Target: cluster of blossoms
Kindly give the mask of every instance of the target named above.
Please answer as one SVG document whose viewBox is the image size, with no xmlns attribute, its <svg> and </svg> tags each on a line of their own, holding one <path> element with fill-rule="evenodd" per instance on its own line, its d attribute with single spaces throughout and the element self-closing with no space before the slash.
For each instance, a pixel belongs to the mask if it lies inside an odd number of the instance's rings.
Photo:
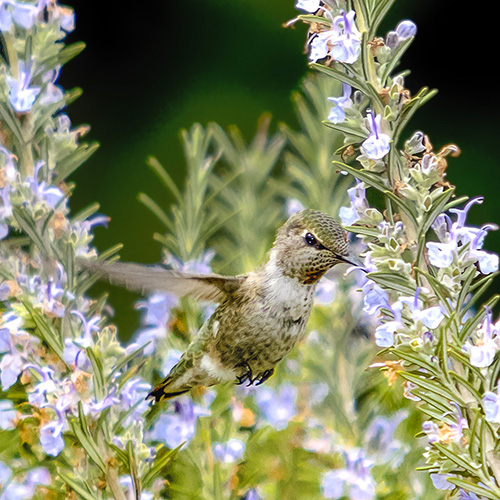
<svg viewBox="0 0 500 500">
<path fill-rule="evenodd" d="M 344 146 L 340 151 L 344 161 L 357 160 L 357 166 L 338 162 L 340 169 L 356 177 L 356 185 L 349 190 L 350 206 L 341 208 L 340 215 L 345 226 L 356 234 L 365 247 L 362 253 L 367 279 L 362 286 L 365 312 L 378 316 L 379 324 L 374 333 L 374 340 L 392 359 L 374 365 L 383 367 L 392 379 L 399 375 L 405 382 L 405 396 L 418 402 L 420 410 L 431 419 L 424 422 L 424 431 L 429 437 L 429 449 L 425 455 L 436 486 L 446 472 L 447 489 L 455 489 L 464 498 L 472 498 L 481 491 L 499 493 L 500 469 L 498 460 L 494 458 L 500 410 L 498 370 L 500 340 L 490 311 L 495 298 L 474 315 L 472 307 L 499 269 L 499 256 L 482 249 L 488 231 L 498 229 L 494 223 L 472 228 L 465 222 L 470 207 L 483 201 L 481 197 L 472 199 L 462 209 L 456 208 L 464 200 L 452 200 L 454 189 L 446 179 L 447 156 L 459 154 L 457 146 L 449 145 L 436 152 L 425 135 L 418 131 L 398 151 L 397 146 L 403 128 L 411 115 L 434 94 L 426 88 L 412 97 L 405 87 L 402 74 L 389 74 L 417 31 L 412 21 L 403 21 L 383 39 L 374 36 L 370 29 L 380 23 L 379 11 L 365 3 L 355 12 L 342 11 L 343 3 L 300 1 L 295 6 L 315 15 L 298 17 L 310 25 L 308 43 L 311 47 L 310 58 L 315 68 L 343 83 L 343 95 L 329 99 L 333 106 L 324 124 L 344 134 Z M 469 448 L 479 427 L 470 427 L 477 414 L 488 430 L 481 442 L 485 474 L 465 464 L 482 452 Z M 366 195 L 367 188 L 379 191 L 385 196 L 386 211 L 371 207 Z M 343 44 L 345 40 L 357 39 L 359 43 L 368 34 L 367 46 L 352 50 L 353 45 Z M 345 38 L 339 40 L 334 51 L 332 42 L 339 33 L 338 27 L 343 26 Z M 342 45 L 348 57 L 339 56 L 338 45 Z M 341 25 L 338 16 L 345 18 Z"/>
</svg>

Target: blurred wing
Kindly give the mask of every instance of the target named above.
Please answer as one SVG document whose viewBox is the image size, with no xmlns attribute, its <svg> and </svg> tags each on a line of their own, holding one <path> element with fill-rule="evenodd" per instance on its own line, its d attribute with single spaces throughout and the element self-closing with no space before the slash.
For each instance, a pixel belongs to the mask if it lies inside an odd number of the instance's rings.
<svg viewBox="0 0 500 500">
<path fill-rule="evenodd" d="M 165 269 L 159 266 L 154 266 L 117 262 L 108 264 L 96 262 L 82 262 L 82 267 L 96 273 L 103 278 L 114 284 L 122 285 L 132 290 L 143 292 L 164 291 L 174 294 L 180 297 L 189 296 L 203 301 L 220 302 L 237 290 L 245 279 L 244 275 L 240 277 L 225 276 L 216 274 L 197 275 L 179 272 Z"/>
</svg>

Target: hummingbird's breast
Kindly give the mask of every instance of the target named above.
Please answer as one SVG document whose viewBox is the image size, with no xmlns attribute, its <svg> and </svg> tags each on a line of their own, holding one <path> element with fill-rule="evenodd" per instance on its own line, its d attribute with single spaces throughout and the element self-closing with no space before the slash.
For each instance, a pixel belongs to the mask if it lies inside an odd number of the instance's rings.
<svg viewBox="0 0 500 500">
<path fill-rule="evenodd" d="M 297 280 L 283 275 L 278 272 L 270 272 L 267 268 L 259 272 L 249 275 L 244 285 L 235 296 L 220 305 L 215 312 L 212 319 L 218 328 L 214 336 L 214 352 L 224 366 L 234 369 L 247 363 L 255 374 L 271 369 L 303 338 L 307 321 L 313 304 L 315 285 L 303 285 Z"/>
</svg>

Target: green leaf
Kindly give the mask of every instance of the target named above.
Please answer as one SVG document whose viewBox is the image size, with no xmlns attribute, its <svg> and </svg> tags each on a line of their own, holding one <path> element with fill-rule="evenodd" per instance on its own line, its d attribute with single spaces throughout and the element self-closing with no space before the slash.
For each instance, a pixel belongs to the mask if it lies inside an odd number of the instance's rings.
<svg viewBox="0 0 500 500">
<path fill-rule="evenodd" d="M 328 127 L 340 132 L 348 136 L 356 137 L 362 140 L 365 140 L 367 136 L 361 131 L 357 128 L 351 127 L 347 125 L 343 124 L 336 124 L 331 122 L 327 120 L 323 120 L 322 123 Z"/>
<path fill-rule="evenodd" d="M 378 238 L 380 233 L 379 233 L 378 229 L 361 226 L 343 226 L 344 229 L 348 231 L 353 233 L 375 238 Z"/>
<path fill-rule="evenodd" d="M 406 295 L 415 295 L 416 290 L 408 280 L 408 279 L 396 273 L 372 272 L 366 274 L 367 277 L 384 288 L 387 288 L 398 291 Z"/>
<path fill-rule="evenodd" d="M 500 492 L 493 492 L 476 484 L 471 482 L 464 479 L 452 477 L 447 477 L 447 481 L 453 484 L 466 491 L 468 491 L 492 500 L 500 500 Z"/>
<path fill-rule="evenodd" d="M 182 194 L 173 180 L 166 170 L 156 158 L 152 156 L 149 156 L 146 161 L 147 165 L 151 168 L 167 189 L 175 196 L 176 200 L 180 203 L 183 199 Z"/>
<path fill-rule="evenodd" d="M 414 37 L 409 37 L 400 44 L 392 54 L 394 55 L 391 60 L 384 69 L 381 79 L 381 86 L 384 87 L 387 85 L 387 81 L 391 73 L 395 67 L 399 64 L 402 57 L 411 44 L 413 43 Z"/>
<path fill-rule="evenodd" d="M 16 207 L 12 209 L 14 217 L 21 228 L 30 238 L 33 242 L 39 249 L 43 255 L 47 256 L 51 255 L 50 248 L 46 244 L 39 232 L 35 222 L 26 210 Z"/>
<path fill-rule="evenodd" d="M 418 225 L 415 212 L 413 207 L 397 196 L 393 192 L 386 190 L 382 193 L 387 197 L 393 202 L 411 219 L 412 225 L 417 229 Z"/>
<path fill-rule="evenodd" d="M 434 381 L 424 377 L 420 375 L 416 375 L 412 373 L 402 371 L 398 372 L 401 377 L 413 383 L 419 387 L 423 389 L 427 390 L 449 400 L 457 402 L 460 406 L 464 406 L 464 403 L 462 399 L 459 395 L 454 393 L 447 388 L 441 381 Z"/>
<path fill-rule="evenodd" d="M 326 75 L 349 85 L 354 88 L 361 90 L 365 95 L 370 95 L 371 91 L 366 84 L 350 76 L 343 71 L 339 70 L 335 67 L 328 67 L 321 64 L 316 63 L 312 63 L 310 66 L 311 68 L 320 72 Z"/>
<path fill-rule="evenodd" d="M 64 180 L 90 157 L 100 146 L 98 142 L 94 142 L 90 144 L 83 143 L 74 151 L 59 162 L 55 170 L 57 174 L 53 184 L 58 184 Z"/>
<path fill-rule="evenodd" d="M 492 309 L 497 302 L 500 298 L 500 295 L 494 295 L 481 309 L 474 317 L 467 320 L 463 326 L 459 334 L 459 337 L 462 342 L 466 339 L 471 335 L 473 331 L 486 316 L 486 308 Z"/>
<path fill-rule="evenodd" d="M 457 465 L 465 470 L 470 472 L 471 474 L 476 475 L 481 466 L 477 464 L 470 460 L 470 457 L 465 458 L 460 456 L 456 453 L 452 451 L 446 446 L 439 443 L 433 443 L 433 446 L 437 449 L 450 460 Z"/>
<path fill-rule="evenodd" d="M 62 471 L 64 470 L 57 468 L 57 475 L 77 494 L 79 498 L 86 500 L 96 500 L 103 497 L 96 490 L 94 491 L 88 483 L 88 482 L 81 478 L 77 478 L 70 472 Z"/>
<path fill-rule="evenodd" d="M 324 24 L 330 26 L 332 25 L 331 21 L 327 18 L 319 16 L 312 15 L 308 14 L 310 15 L 300 15 L 296 18 L 304 22 L 311 23 L 315 23 Z"/>
<path fill-rule="evenodd" d="M 20 125 L 17 119 L 13 114 L 7 103 L 2 100 L 0 103 L 0 116 L 7 126 L 7 127 L 13 134 L 18 143 L 19 147 L 24 144 L 24 139 L 22 130 Z"/>
<path fill-rule="evenodd" d="M 93 369 L 94 394 L 97 401 L 101 401 L 105 396 L 107 392 L 105 389 L 105 380 L 102 363 L 100 359 L 96 355 L 93 348 L 89 347 L 86 350 L 86 352 L 92 365 Z"/>
<path fill-rule="evenodd" d="M 380 191 L 383 192 L 387 190 L 387 187 L 383 184 L 382 177 L 379 175 L 364 169 L 357 169 L 351 166 L 346 164 L 339 161 L 333 161 L 332 163 L 337 166 L 342 170 L 346 171 L 355 177 L 364 182 L 368 185 L 375 188 Z"/>
<path fill-rule="evenodd" d="M 420 235 L 425 235 L 438 215 L 444 211 L 444 208 L 453 194 L 455 189 L 454 188 L 448 189 L 436 197 L 433 201 L 431 210 L 426 214 L 419 231 Z"/>
<path fill-rule="evenodd" d="M 438 372 L 437 367 L 433 365 L 429 362 L 421 357 L 417 352 L 414 352 L 408 349 L 403 350 L 403 349 L 399 347 L 397 348 L 390 348 L 389 352 L 397 357 L 402 359 L 427 370 L 435 376 L 438 376 Z"/>
<path fill-rule="evenodd" d="M 154 200 L 144 193 L 138 193 L 137 199 L 151 211 L 166 227 L 171 233 L 175 231 L 174 225 L 166 214 L 163 210 Z"/>
<path fill-rule="evenodd" d="M 377 31 L 378 27 L 383 20 L 387 13 L 395 2 L 395 0 L 380 0 L 376 5 L 371 14 L 371 21 L 370 26 L 369 39 L 372 39 L 375 35 Z"/>
<path fill-rule="evenodd" d="M 81 402 L 78 402 L 78 418 L 69 419 L 69 426 L 72 433 L 73 433 L 94 463 L 100 468 L 103 473 L 106 473 L 106 466 L 101 456 L 101 453 L 89 430 Z"/>
<path fill-rule="evenodd" d="M 157 457 L 152 467 L 148 468 L 144 474 L 141 481 L 144 489 L 148 489 L 153 483 L 157 477 L 159 477 L 162 470 L 175 456 L 180 450 L 183 447 L 184 443 L 182 443 L 176 448 L 168 451 L 164 448 L 159 449 L 156 455 Z M 162 455 L 161 450 L 166 451 Z"/>
<path fill-rule="evenodd" d="M 41 314 L 27 301 L 21 300 L 24 306 L 31 316 L 41 339 L 46 342 L 49 347 L 64 361 L 63 354 L 63 345 L 58 333 L 54 332 L 50 324 L 45 317 Z"/>
</svg>

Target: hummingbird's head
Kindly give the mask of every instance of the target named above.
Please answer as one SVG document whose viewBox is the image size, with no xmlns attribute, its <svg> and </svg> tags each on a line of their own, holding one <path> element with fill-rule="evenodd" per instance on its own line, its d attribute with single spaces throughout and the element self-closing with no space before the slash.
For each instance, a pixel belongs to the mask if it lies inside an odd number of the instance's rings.
<svg viewBox="0 0 500 500">
<path fill-rule="evenodd" d="M 273 250 L 276 264 L 285 275 L 298 279 L 301 283 L 308 284 L 314 283 L 320 279 L 326 271 L 337 264 L 344 263 L 356 265 L 348 260 L 348 245 L 345 231 L 337 221 L 330 216 L 322 212 L 310 209 L 295 212 L 278 231 Z"/>
</svg>

